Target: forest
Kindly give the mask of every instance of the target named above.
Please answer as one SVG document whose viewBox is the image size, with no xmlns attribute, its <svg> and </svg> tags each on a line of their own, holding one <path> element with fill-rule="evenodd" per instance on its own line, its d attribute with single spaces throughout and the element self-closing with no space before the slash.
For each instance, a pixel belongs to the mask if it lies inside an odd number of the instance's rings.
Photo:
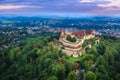
<svg viewBox="0 0 120 80">
<path fill-rule="evenodd" d="M 87 50 L 86 53 L 81 56 L 77 58 L 75 58 L 68 56 L 64 53 L 56 46 L 54 46 L 53 41 L 54 39 L 58 39 L 59 38 L 59 34 L 48 34 L 47 36 L 34 38 L 28 38 L 13 46 L 7 49 L 3 50 L 0 51 L 0 80 L 120 80 L 120 39 L 115 37 L 107 36 L 98 36 L 100 39 L 100 43 L 98 44 L 93 45 L 92 48 Z"/>
</svg>

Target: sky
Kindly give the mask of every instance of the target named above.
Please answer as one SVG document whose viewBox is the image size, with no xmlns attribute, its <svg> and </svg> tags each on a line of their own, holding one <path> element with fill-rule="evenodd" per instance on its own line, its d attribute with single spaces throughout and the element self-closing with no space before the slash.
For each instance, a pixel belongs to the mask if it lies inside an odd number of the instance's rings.
<svg viewBox="0 0 120 80">
<path fill-rule="evenodd" d="M 120 13 L 120 0 L 0 0 L 0 14 L 67 14 L 65 15 L 70 14 L 83 14 L 100 15 L 119 15 Z"/>
</svg>

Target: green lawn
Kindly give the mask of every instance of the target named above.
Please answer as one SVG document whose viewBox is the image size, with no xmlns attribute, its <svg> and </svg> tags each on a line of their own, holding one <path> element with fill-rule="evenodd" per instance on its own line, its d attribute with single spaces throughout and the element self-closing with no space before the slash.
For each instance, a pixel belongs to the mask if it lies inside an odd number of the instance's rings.
<svg viewBox="0 0 120 80">
<path fill-rule="evenodd" d="M 80 57 L 75 57 L 77 58 L 73 57 L 70 57 L 66 60 L 70 63 L 74 63 L 75 61 L 79 61 L 80 59 Z"/>
</svg>

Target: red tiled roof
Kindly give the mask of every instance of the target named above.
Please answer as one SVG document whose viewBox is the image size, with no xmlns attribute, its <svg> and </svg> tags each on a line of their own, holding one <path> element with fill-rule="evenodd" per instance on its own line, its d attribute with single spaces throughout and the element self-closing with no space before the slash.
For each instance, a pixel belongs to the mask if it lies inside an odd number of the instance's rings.
<svg viewBox="0 0 120 80">
<path fill-rule="evenodd" d="M 92 33 L 90 31 L 86 31 L 86 35 L 90 35 Z"/>
<path fill-rule="evenodd" d="M 84 34 L 89 35 L 92 33 L 89 31 L 84 31 L 86 30 L 81 31 L 75 30 L 70 34 L 73 35 L 74 35 L 78 37 L 84 37 L 86 35 Z"/>
<path fill-rule="evenodd" d="M 84 31 L 78 31 L 76 30 L 72 32 L 71 35 L 74 35 L 80 37 L 84 37 L 85 36 Z"/>
</svg>

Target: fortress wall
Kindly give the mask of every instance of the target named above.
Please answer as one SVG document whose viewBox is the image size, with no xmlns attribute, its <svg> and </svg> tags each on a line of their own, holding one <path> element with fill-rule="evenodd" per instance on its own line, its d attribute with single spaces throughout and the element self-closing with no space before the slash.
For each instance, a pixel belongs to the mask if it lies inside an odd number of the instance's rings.
<svg viewBox="0 0 120 80">
<path fill-rule="evenodd" d="M 81 46 L 80 48 L 73 49 L 65 47 L 66 50 L 73 51 L 80 51 L 81 50 Z"/>
<path fill-rule="evenodd" d="M 71 51 L 63 49 L 62 51 L 64 52 L 69 56 L 71 56 L 73 53 L 73 51 Z"/>
<path fill-rule="evenodd" d="M 79 57 L 77 56 L 81 55 L 85 53 L 85 49 L 82 48 L 82 45 L 86 39 L 94 38 L 95 36 L 95 32 L 90 33 L 92 34 L 87 34 L 82 37 L 79 37 L 80 41 L 79 39 L 78 42 L 69 42 L 66 40 L 66 36 L 69 35 L 71 35 L 71 37 L 75 37 L 79 38 L 77 36 L 73 35 L 70 34 L 72 33 L 66 30 L 67 31 L 63 32 L 63 34 L 65 37 L 64 38 L 60 38 L 59 41 L 62 42 L 63 46 L 64 44 L 64 49 L 61 50 L 66 53 L 66 54 L 70 56 L 73 55 L 73 57 Z M 96 44 L 98 42 L 100 42 L 96 40 Z M 91 45 L 88 46 L 91 47 Z M 61 35 L 62 35 L 62 34 L 61 33 Z"/>
<path fill-rule="evenodd" d="M 94 38 L 96 36 L 94 35 L 90 34 L 92 35 L 88 35 L 84 38 L 87 39 Z"/>
<path fill-rule="evenodd" d="M 82 46 L 82 45 L 86 38 L 87 39 L 94 38 L 96 36 L 94 35 L 90 34 L 92 35 L 87 35 L 84 40 L 83 38 L 80 42 L 76 43 L 66 42 L 63 40 L 59 40 L 65 45 L 63 46 L 67 46 L 77 48 L 81 46 Z"/>
<path fill-rule="evenodd" d="M 76 44 L 77 43 L 71 43 L 62 41 L 62 43 L 66 46 L 75 47 L 76 48 L 80 46 L 82 46 L 83 42 L 84 41 L 80 41 L 80 42 Z"/>
</svg>

